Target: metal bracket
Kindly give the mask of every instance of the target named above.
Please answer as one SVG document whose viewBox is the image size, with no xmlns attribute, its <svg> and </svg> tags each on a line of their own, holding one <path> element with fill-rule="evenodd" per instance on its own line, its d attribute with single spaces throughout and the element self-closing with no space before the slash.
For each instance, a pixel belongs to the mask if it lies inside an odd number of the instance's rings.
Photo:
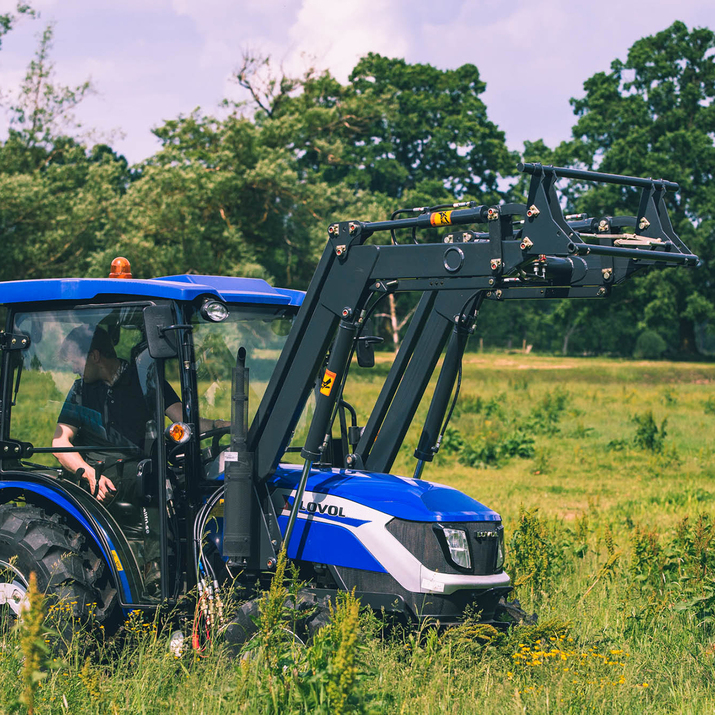
<svg viewBox="0 0 715 715">
<path fill-rule="evenodd" d="M 0 459 L 7 458 L 19 458 L 28 456 L 33 453 L 33 445 L 28 442 L 24 442 L 17 440 L 7 440 L 5 441 L 0 441 Z"/>
<path fill-rule="evenodd" d="M 349 251 L 352 245 L 360 245 L 364 240 L 362 222 L 350 221 L 331 224 L 328 229 L 329 241 L 332 246 L 336 256 L 342 261 L 346 259 Z"/>
<path fill-rule="evenodd" d="M 27 335 L 19 333 L 12 333 L 0 332 L 0 349 L 9 351 L 14 350 L 24 350 L 30 346 L 30 337 Z"/>
</svg>

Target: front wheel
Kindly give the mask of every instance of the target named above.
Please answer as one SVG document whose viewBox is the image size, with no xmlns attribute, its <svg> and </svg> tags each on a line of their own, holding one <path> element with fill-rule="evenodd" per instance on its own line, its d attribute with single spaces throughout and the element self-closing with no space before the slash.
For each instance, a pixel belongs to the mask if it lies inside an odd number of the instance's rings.
<svg viewBox="0 0 715 715">
<path fill-rule="evenodd" d="M 48 611 L 56 616 L 54 623 L 63 639 L 69 640 L 75 625 L 93 623 L 108 629 L 113 626 L 118 610 L 117 593 L 110 580 L 106 563 L 85 544 L 84 536 L 68 527 L 58 515 L 48 515 L 43 509 L 32 506 L 2 505 L 0 509 L 0 618 L 5 622 L 15 622 L 24 607 L 31 572 L 35 573 L 39 590 L 48 598 Z"/>
<path fill-rule="evenodd" d="M 330 608 L 327 599 L 319 599 L 308 589 L 301 589 L 294 600 L 290 595 L 283 603 L 285 622 L 282 628 L 288 639 L 300 645 L 311 642 L 317 633 L 330 622 Z M 257 636 L 260 626 L 260 611 L 258 598 L 247 602 L 242 605 L 224 631 L 224 638 L 232 655 L 236 655 Z"/>
</svg>

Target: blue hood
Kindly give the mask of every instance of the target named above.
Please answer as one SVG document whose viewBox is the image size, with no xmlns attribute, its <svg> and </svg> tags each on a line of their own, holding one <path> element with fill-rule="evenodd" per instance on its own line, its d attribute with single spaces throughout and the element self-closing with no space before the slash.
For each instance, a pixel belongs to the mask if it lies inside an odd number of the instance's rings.
<svg viewBox="0 0 715 715">
<path fill-rule="evenodd" d="M 398 518 L 407 520 L 425 522 L 501 521 L 499 514 L 454 488 L 434 483 L 385 474 L 346 470 L 333 470 L 319 471 L 313 470 L 309 476 L 306 490 L 347 499 Z M 285 465 L 279 467 L 274 477 L 269 480 L 269 488 L 295 489 L 300 478 L 301 466 Z"/>
</svg>

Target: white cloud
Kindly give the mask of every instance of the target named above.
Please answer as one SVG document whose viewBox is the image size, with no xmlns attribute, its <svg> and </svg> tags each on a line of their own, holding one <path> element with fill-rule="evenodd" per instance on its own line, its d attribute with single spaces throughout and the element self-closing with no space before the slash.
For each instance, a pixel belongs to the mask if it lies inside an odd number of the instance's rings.
<svg viewBox="0 0 715 715">
<path fill-rule="evenodd" d="M 190 18 L 202 40 L 200 63 L 201 69 L 211 69 L 223 71 L 238 64 L 244 50 L 249 47 L 259 48 L 262 53 L 281 58 L 289 51 L 285 46 L 285 35 L 299 6 L 298 0 L 243 0 L 238 4 L 233 0 L 204 0 L 201 4 L 188 0 L 171 0 L 174 13 Z"/>
<path fill-rule="evenodd" d="M 290 30 L 291 45 L 295 47 L 292 61 L 297 62 L 302 53 L 315 57 L 317 67 L 329 68 L 337 79 L 345 81 L 359 58 L 372 51 L 392 57 L 406 57 L 410 47 L 410 42 L 403 19 L 404 7 L 398 0 L 304 0 L 296 21 Z"/>
</svg>

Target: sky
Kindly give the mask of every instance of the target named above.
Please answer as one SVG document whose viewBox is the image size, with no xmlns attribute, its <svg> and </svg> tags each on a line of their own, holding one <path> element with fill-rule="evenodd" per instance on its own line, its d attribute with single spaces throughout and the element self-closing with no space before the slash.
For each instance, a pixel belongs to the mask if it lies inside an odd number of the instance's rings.
<svg viewBox="0 0 715 715">
<path fill-rule="evenodd" d="M 468 62 L 476 65 L 487 88 L 483 96 L 490 117 L 505 133 L 508 146 L 519 151 L 525 140 L 543 139 L 550 147 L 569 137 L 574 120 L 569 98 L 583 96 L 583 82 L 598 71 L 608 71 L 613 58 L 626 58 L 628 48 L 639 38 L 660 31 L 679 19 L 691 27 L 715 27 L 715 0 L 604 0 L 584 2 L 575 0 L 443 0 L 439 3 L 423 0 L 29 0 L 40 16 L 37 20 L 24 19 L 4 38 L 0 52 L 0 91 L 6 104 L 20 83 L 36 49 L 38 37 L 47 23 L 54 23 L 53 58 L 58 82 L 73 87 L 90 78 L 97 92 L 80 104 L 75 114 L 86 129 L 94 129 L 93 139 L 107 141 L 132 163 L 140 162 L 160 148 L 150 129 L 199 107 L 206 113 L 218 113 L 222 98 L 243 99 L 232 77 L 246 52 L 267 56 L 287 74 L 299 74 L 310 66 L 329 70 L 343 83 L 359 58 L 370 51 L 450 70 Z M 14 9 L 15 1 L 0 0 L 0 13 Z M 0 137 L 7 134 L 7 117 L 0 115 Z"/>
</svg>

